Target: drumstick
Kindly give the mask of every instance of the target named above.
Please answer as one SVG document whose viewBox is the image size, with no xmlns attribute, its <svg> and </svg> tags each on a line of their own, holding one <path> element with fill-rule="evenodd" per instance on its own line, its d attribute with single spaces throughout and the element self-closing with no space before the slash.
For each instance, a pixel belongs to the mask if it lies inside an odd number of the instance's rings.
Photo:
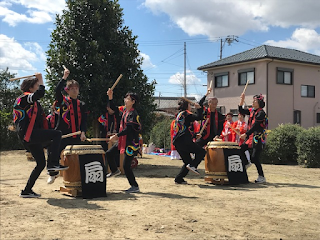
<svg viewBox="0 0 320 240">
<path fill-rule="evenodd" d="M 68 69 L 64 66 L 66 65 L 62 65 L 62 66 L 64 69 L 64 70 Z"/>
<path fill-rule="evenodd" d="M 36 75 L 28 75 L 30 76 L 26 76 L 15 78 L 8 79 L 11 81 L 19 80 L 25 78 L 33 77 Z"/>
<path fill-rule="evenodd" d="M 229 126 L 237 135 L 241 136 L 240 132 L 234 128 L 229 124 Z"/>
<path fill-rule="evenodd" d="M 111 88 L 112 91 L 116 86 L 122 77 L 123 76 L 121 73 Z"/>
<path fill-rule="evenodd" d="M 61 138 L 64 139 L 62 138 L 66 138 L 76 135 L 80 135 L 81 133 L 81 131 L 78 131 L 76 132 L 64 135 L 63 134 Z"/>
<path fill-rule="evenodd" d="M 244 89 L 243 91 L 243 95 L 244 94 L 249 83 L 249 79 L 248 79 Z"/>
<path fill-rule="evenodd" d="M 213 88 L 212 87 L 212 81 L 210 81 L 209 89 Z"/>
<path fill-rule="evenodd" d="M 210 118 L 207 118 L 204 124 L 199 133 L 199 138 L 200 138 L 202 134 L 208 123 L 209 119 Z"/>
<path fill-rule="evenodd" d="M 187 102 L 191 104 L 192 105 L 196 104 L 195 103 L 185 97 L 182 97 L 180 98 Z"/>
<path fill-rule="evenodd" d="M 108 138 L 87 138 L 86 140 L 90 142 L 95 141 L 107 141 L 110 139 Z"/>
</svg>

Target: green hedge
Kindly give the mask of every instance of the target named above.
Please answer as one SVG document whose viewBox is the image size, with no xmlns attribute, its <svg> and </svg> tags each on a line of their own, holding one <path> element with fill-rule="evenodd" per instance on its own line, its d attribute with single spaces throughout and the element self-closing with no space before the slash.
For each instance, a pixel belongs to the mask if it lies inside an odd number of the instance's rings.
<svg viewBox="0 0 320 240">
<path fill-rule="evenodd" d="M 267 143 L 261 155 L 261 163 L 282 164 L 298 164 L 297 159 L 298 159 L 297 144 L 297 137 L 304 129 L 298 125 L 294 124 L 282 124 L 268 133 L 267 139 Z"/>
<path fill-rule="evenodd" d="M 301 132 L 300 133 L 297 138 L 297 141 L 298 163 L 307 167 L 320 167 L 320 127 L 312 127 L 308 129 Z"/>
</svg>

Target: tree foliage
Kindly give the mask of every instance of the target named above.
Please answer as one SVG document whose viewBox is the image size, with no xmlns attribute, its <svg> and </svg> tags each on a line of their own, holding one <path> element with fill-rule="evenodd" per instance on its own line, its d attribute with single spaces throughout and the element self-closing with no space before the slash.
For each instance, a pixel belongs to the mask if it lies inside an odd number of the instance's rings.
<svg viewBox="0 0 320 240">
<path fill-rule="evenodd" d="M 166 117 L 156 123 L 152 129 L 150 135 L 150 142 L 153 142 L 157 147 L 161 148 L 170 149 L 171 147 L 170 128 L 171 122 L 170 118 Z"/>
<path fill-rule="evenodd" d="M 9 81 L 10 78 L 14 78 L 15 76 L 9 72 L 8 68 L 0 72 L 0 130 L 0 135 L 1 143 L 0 150 L 22 149 L 22 145 L 18 139 L 16 132 L 13 132 L 8 129 L 9 126 L 13 124 L 13 115 L 12 115 L 14 100 L 22 93 L 19 89 L 19 81 Z"/>
<path fill-rule="evenodd" d="M 69 79 L 74 79 L 78 81 L 80 85 L 80 94 L 79 98 L 85 102 L 90 112 L 89 118 L 95 122 L 97 117 L 105 111 L 106 104 L 104 100 L 108 88 L 111 87 L 120 74 L 124 74 L 114 91 L 114 100 L 116 104 L 123 105 L 123 97 L 128 91 L 138 93 L 140 98 L 140 106 L 138 110 L 143 127 L 143 132 L 148 132 L 151 127 L 153 117 L 152 113 L 155 109 L 153 102 L 154 87 L 155 83 L 148 83 L 148 80 L 141 69 L 142 60 L 139 56 L 138 45 L 135 41 L 138 36 L 133 36 L 132 31 L 128 27 L 123 25 L 122 10 L 117 0 L 113 1 L 109 0 L 66 0 L 68 9 L 63 11 L 62 15 L 57 15 L 55 24 L 56 28 L 52 33 L 52 38 L 49 46 L 47 62 L 49 69 L 47 77 L 50 95 L 53 99 L 54 93 L 54 89 L 62 75 L 63 70 L 62 65 L 65 65 L 70 71 Z"/>
</svg>

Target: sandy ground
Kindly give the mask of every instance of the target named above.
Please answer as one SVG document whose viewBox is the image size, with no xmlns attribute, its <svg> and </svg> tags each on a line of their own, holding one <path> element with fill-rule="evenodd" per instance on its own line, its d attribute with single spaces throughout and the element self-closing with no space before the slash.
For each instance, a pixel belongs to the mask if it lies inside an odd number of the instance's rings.
<svg viewBox="0 0 320 240">
<path fill-rule="evenodd" d="M 261 185 L 253 183 L 257 176 L 255 167 L 251 167 L 248 172 L 250 183 L 245 185 L 237 186 L 220 186 L 205 183 L 203 179 L 204 173 L 204 162 L 199 167 L 202 176 L 197 176 L 191 173 L 187 177 L 188 185 L 175 185 L 173 180 L 182 165 L 181 161 L 159 156 L 144 155 L 135 171 L 136 176 L 142 193 L 127 194 L 122 191 L 130 186 L 124 176 L 107 179 L 107 198 L 90 199 L 75 198 L 61 194 L 58 190 L 63 184 L 60 176 L 52 186 L 46 183 L 47 176 L 45 170 L 41 175 L 34 188 L 35 192 L 42 194 L 41 199 L 23 199 L 18 196 L 36 162 L 27 161 L 23 151 L 2 152 L 0 161 L 1 171 L 0 185 L 1 201 L 1 228 L 0 239 L 184 239 L 320 239 L 319 225 L 320 221 L 320 169 L 308 169 L 297 166 L 285 166 L 263 165 L 268 183 Z"/>
</svg>

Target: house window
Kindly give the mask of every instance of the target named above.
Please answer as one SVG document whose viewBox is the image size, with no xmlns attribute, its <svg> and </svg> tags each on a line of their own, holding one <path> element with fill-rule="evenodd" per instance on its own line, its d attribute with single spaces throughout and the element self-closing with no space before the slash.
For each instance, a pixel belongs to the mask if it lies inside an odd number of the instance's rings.
<svg viewBox="0 0 320 240">
<path fill-rule="evenodd" d="M 281 68 L 277 68 L 277 83 L 280 84 L 292 85 L 293 73 L 293 69 Z"/>
<path fill-rule="evenodd" d="M 320 123 L 320 113 L 317 113 L 317 123 Z"/>
<path fill-rule="evenodd" d="M 295 110 L 294 113 L 294 124 L 298 124 L 301 125 L 301 111 L 299 110 Z"/>
<path fill-rule="evenodd" d="M 215 79 L 215 88 L 217 88 L 228 87 L 229 85 L 229 73 L 227 72 L 223 73 L 219 73 L 214 75 Z"/>
<path fill-rule="evenodd" d="M 220 114 L 225 114 L 226 111 L 225 106 L 218 106 L 217 108 L 218 112 L 222 113 Z"/>
<path fill-rule="evenodd" d="M 301 97 L 304 97 L 315 98 L 315 86 L 309 85 L 301 85 Z"/>
<path fill-rule="evenodd" d="M 238 85 L 246 85 L 247 81 L 249 81 L 249 84 L 253 84 L 255 83 L 255 79 L 254 77 L 255 69 L 253 68 L 249 68 L 251 69 L 243 69 L 238 71 Z"/>
</svg>

